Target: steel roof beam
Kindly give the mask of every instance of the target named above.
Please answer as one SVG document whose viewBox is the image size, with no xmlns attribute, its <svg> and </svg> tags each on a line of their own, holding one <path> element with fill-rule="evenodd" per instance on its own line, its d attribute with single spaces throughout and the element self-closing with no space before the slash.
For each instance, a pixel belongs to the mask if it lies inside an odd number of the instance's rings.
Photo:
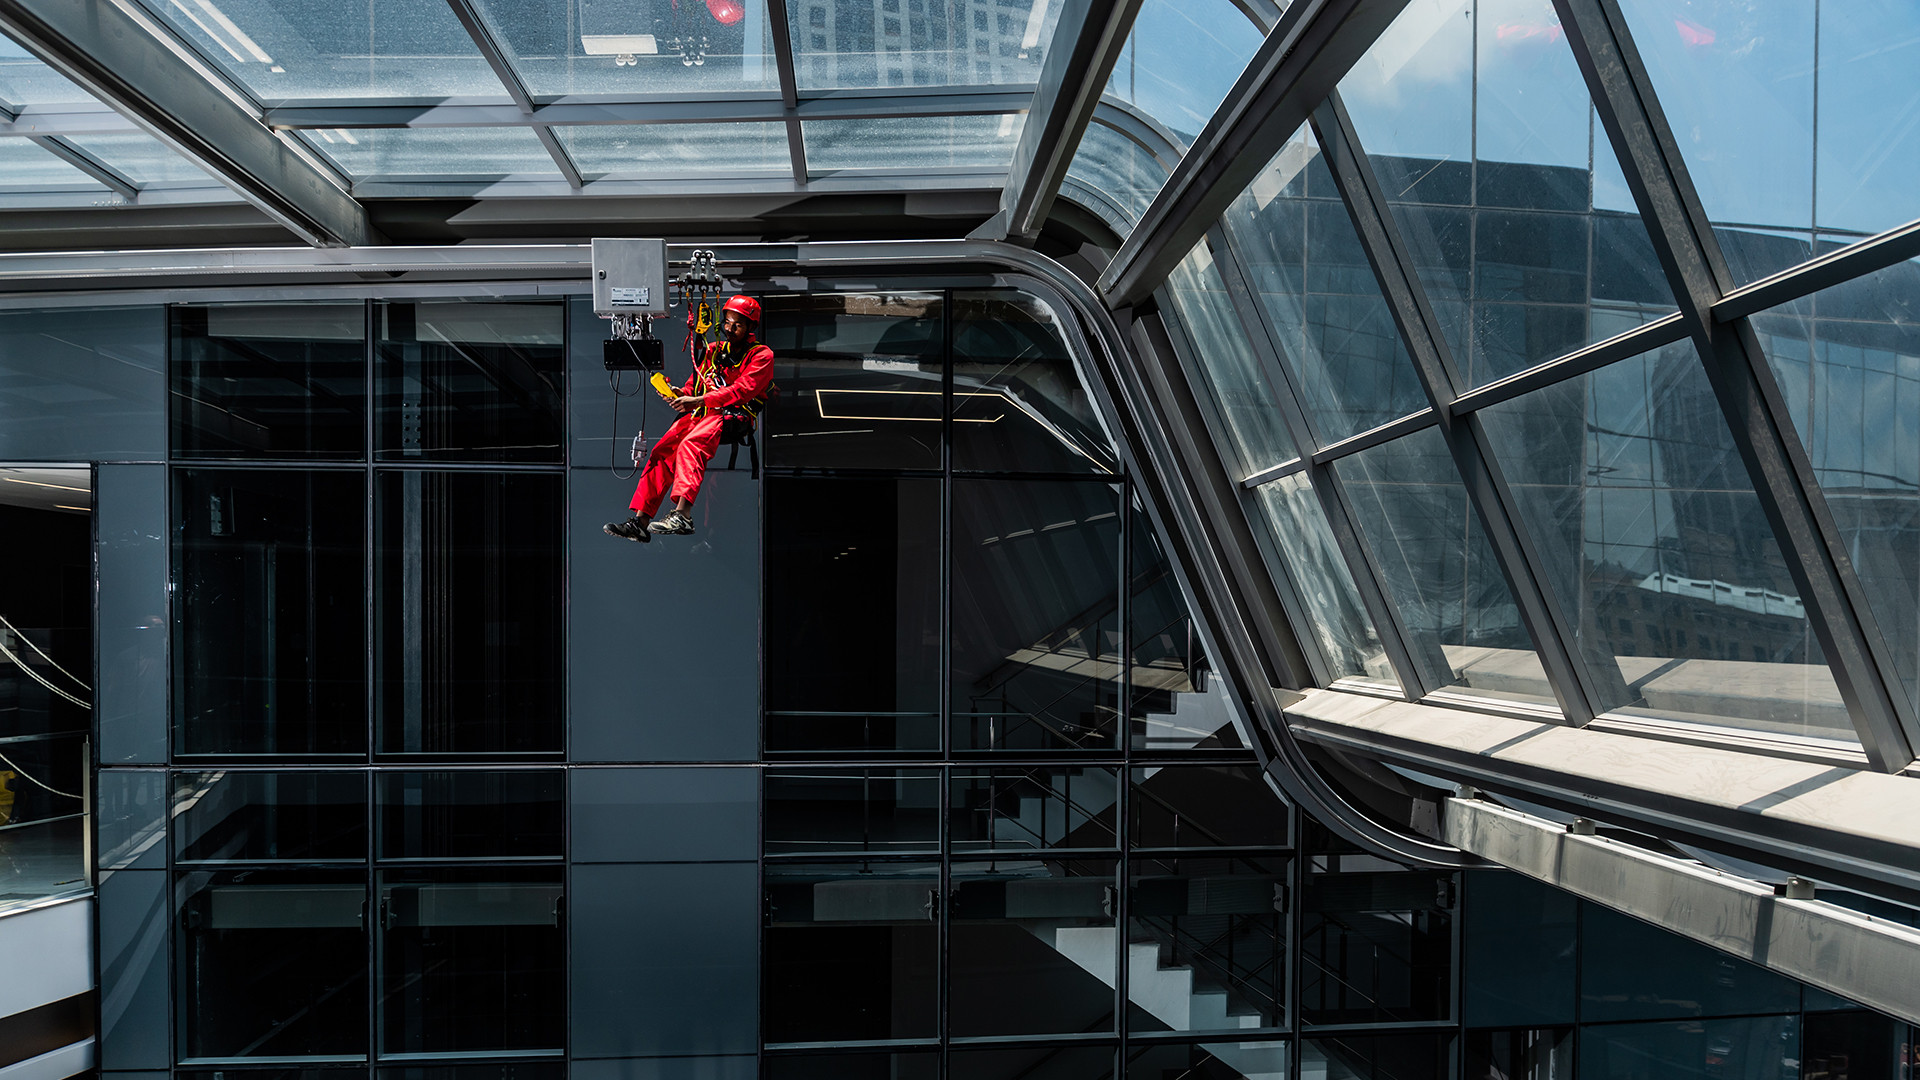
<svg viewBox="0 0 1920 1080">
<path fill-rule="evenodd" d="M 125 198 L 131 199 L 137 197 L 140 187 L 127 176 L 62 138 L 51 136 L 33 136 L 32 141 L 116 192 Z"/>
<path fill-rule="evenodd" d="M 791 108 L 777 96 L 631 101 L 564 101 L 534 105 L 530 114 L 511 104 L 290 106 L 265 110 L 263 117 L 267 126 L 278 129 L 522 126 L 531 123 L 558 125 L 612 125 L 842 119 L 877 119 L 919 116 L 989 115 L 1023 111 L 1033 102 L 1031 92 L 990 90 L 932 94 L 840 93 L 799 97 Z"/>
<path fill-rule="evenodd" d="M 471 0 L 448 0 L 449 5 L 524 118 L 535 110 L 530 92 L 514 68 L 505 48 L 495 36 Z M 582 186 L 583 178 L 570 155 L 546 125 L 534 125 L 534 132 L 569 186 L 576 189 Z"/>
<path fill-rule="evenodd" d="M 771 32 L 793 178 L 796 184 L 805 185 L 808 180 L 808 168 L 802 129 L 796 109 L 799 103 L 795 63 L 788 10 L 785 0 L 768 0 L 767 15 Z"/>
<path fill-rule="evenodd" d="M 1141 6 L 1141 0 L 1066 0 L 1051 44 L 1045 56 L 1014 153 L 1000 213 L 983 228 L 984 236 L 1030 240 L 1039 234 Z"/>
<path fill-rule="evenodd" d="M 1268 35 L 1226 97 L 1100 278 L 1099 288 L 1110 305 L 1133 305 L 1151 294 L 1318 105 L 1406 5 L 1407 0 L 1294 0 Z"/>
<path fill-rule="evenodd" d="M 332 174 L 288 145 L 171 44 L 171 36 L 147 14 L 108 0 L 83 5 L 69 0 L 0 0 L 0 28 L 34 55 L 101 100 L 113 106 L 177 152 L 248 199 L 303 240 L 317 246 L 369 245 L 380 241 L 363 207 L 350 197 Z"/>
</svg>

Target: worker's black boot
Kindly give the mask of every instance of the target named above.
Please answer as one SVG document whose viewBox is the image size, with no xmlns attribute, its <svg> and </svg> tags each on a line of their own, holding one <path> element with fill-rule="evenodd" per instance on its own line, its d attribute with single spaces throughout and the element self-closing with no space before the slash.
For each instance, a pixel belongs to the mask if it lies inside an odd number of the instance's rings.
<svg viewBox="0 0 1920 1080">
<path fill-rule="evenodd" d="M 648 527 L 651 522 L 647 516 L 635 515 L 627 520 L 603 525 L 603 531 L 609 535 L 643 543 L 651 541 L 651 535 Z"/>
</svg>

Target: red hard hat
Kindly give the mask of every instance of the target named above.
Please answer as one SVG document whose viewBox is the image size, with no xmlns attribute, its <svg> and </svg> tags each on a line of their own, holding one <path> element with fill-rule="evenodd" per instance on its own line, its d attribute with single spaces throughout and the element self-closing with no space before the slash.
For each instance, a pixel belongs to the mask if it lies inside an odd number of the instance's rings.
<svg viewBox="0 0 1920 1080">
<path fill-rule="evenodd" d="M 736 295 L 727 301 L 723 308 L 723 312 L 734 312 L 757 324 L 761 318 L 761 306 L 758 301 L 749 296 L 743 295 Z"/>
</svg>

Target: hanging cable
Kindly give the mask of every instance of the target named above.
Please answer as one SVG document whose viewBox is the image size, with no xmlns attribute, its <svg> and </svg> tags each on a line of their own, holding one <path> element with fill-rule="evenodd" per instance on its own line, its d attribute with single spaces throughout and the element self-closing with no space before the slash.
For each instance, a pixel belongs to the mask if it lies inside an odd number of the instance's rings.
<svg viewBox="0 0 1920 1080">
<path fill-rule="evenodd" d="M 631 480 L 638 472 L 640 461 L 640 447 L 645 430 L 647 402 L 643 396 L 641 402 L 641 427 L 633 442 L 633 470 L 625 474 L 620 472 L 616 463 L 615 451 L 621 430 L 618 421 L 620 398 L 640 395 L 647 387 L 643 378 L 634 392 L 622 393 L 619 389 L 620 372 L 616 370 L 608 373 L 609 383 L 614 395 L 609 450 L 609 471 L 617 480 Z"/>
</svg>

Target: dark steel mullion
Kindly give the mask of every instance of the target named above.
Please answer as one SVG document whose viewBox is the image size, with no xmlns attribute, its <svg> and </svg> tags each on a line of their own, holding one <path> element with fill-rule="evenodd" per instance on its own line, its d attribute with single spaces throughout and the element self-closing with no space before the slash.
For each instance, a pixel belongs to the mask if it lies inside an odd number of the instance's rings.
<svg viewBox="0 0 1920 1080">
<path fill-rule="evenodd" d="M 550 126 L 546 125 L 534 125 L 532 129 L 560 172 L 571 188 L 578 190 L 584 183 L 582 175 L 570 154 L 560 142 Z"/>
<path fill-rule="evenodd" d="M 1452 402 L 1451 411 L 1456 415 L 1462 415 L 1493 406 L 1645 353 L 1688 337 L 1690 332 L 1684 316 L 1676 312 L 1632 330 L 1499 380 L 1464 392 Z"/>
<path fill-rule="evenodd" d="M 1436 658 L 1415 652 L 1415 636 L 1385 592 L 1377 561 L 1357 525 L 1347 493 L 1330 464 L 1309 465 L 1309 482 L 1389 660 L 1410 700 L 1416 700 L 1446 684 L 1432 668 Z M 1304 406 L 1283 347 L 1263 303 L 1258 302 L 1243 265 L 1224 229 L 1216 224 L 1207 237 L 1217 269 L 1250 345 L 1275 391 L 1275 401 L 1297 450 L 1305 447 L 1311 463 L 1312 449 L 1323 444 L 1315 419 Z M 1252 514 L 1257 493 L 1243 493 L 1243 506 Z M 1437 659 L 1444 671 L 1444 656 Z M 1301 611 L 1311 622 L 1311 612 Z"/>
<path fill-rule="evenodd" d="M 1500 473 L 1479 416 L 1455 417 L 1450 409 L 1461 383 L 1444 337 L 1379 184 L 1336 91 L 1314 112 L 1311 122 L 1328 166 L 1423 386 L 1476 517 L 1549 680 L 1555 699 L 1572 725 L 1585 725 L 1599 711 L 1631 701 L 1611 652 L 1581 664 L 1574 643 L 1600 648 L 1596 634 L 1575 636 L 1574 627 L 1538 568 L 1543 565 L 1520 519 L 1512 493 Z"/>
<path fill-rule="evenodd" d="M 788 9 L 786 0 L 767 0 L 767 11 L 783 111 L 793 180 L 798 185 L 804 186 L 808 180 L 808 170 L 801 125 L 796 112 L 798 104 L 797 78 Z"/>
<path fill-rule="evenodd" d="M 1914 762 L 1920 727 L 1866 597 L 1756 333 L 1747 319 L 1716 323 L 1714 308 L 1730 291 L 1730 273 L 1616 0 L 1553 0 L 1585 80 L 1685 318 L 1734 441 L 1786 563 L 1867 756 L 1877 769 L 1895 772 Z"/>
</svg>

